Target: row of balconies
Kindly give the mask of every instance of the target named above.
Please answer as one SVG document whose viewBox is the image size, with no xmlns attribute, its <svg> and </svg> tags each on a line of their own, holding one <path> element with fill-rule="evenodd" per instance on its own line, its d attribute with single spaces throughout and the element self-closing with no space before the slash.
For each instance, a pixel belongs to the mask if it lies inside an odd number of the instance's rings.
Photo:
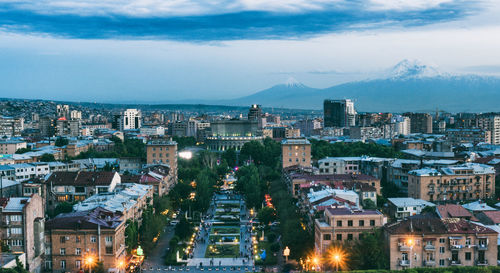
<svg viewBox="0 0 500 273">
<path fill-rule="evenodd" d="M 412 248 L 411 246 L 399 244 L 399 251 L 404 252 L 410 251 Z M 450 250 L 454 250 L 454 251 L 463 249 L 465 247 L 461 245 L 455 245 L 451 244 L 449 247 Z M 423 247 L 425 251 L 435 251 L 436 249 L 437 248 L 433 245 L 426 245 Z M 476 244 L 477 250 L 488 250 L 488 246 L 485 244 L 478 244 L 477 246 Z"/>
<path fill-rule="evenodd" d="M 423 262 L 424 266 L 428 266 L 431 267 L 436 266 L 436 261 L 434 260 L 424 260 Z M 475 263 L 476 266 L 488 266 L 489 264 L 488 260 L 476 260 Z M 399 260 L 399 265 L 403 267 L 409 267 L 410 265 L 410 260 Z M 461 266 L 462 264 L 461 260 L 450 260 L 449 263 L 450 266 Z"/>
</svg>

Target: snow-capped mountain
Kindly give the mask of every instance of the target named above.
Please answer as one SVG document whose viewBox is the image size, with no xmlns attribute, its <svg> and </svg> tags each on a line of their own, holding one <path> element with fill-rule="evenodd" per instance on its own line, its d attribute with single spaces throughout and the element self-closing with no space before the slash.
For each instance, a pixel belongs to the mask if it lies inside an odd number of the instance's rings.
<svg viewBox="0 0 500 273">
<path fill-rule="evenodd" d="M 390 70 L 388 78 L 397 79 L 414 78 L 435 77 L 440 76 L 445 75 L 439 71 L 436 67 L 424 64 L 424 63 L 418 60 L 411 60 L 405 59 L 397 64 Z"/>
<path fill-rule="evenodd" d="M 338 99 L 349 98 L 354 100 L 357 111 L 376 112 L 384 111 L 395 112 L 418 111 L 433 111 L 437 108 L 453 112 L 477 112 L 500 111 L 500 78 L 475 75 L 455 75 L 441 72 L 436 68 L 417 61 L 403 60 L 389 70 L 384 78 L 346 83 L 323 89 L 312 88 L 304 85 L 292 78 L 284 83 L 242 98 L 213 102 L 218 104 L 246 106 L 255 103 L 268 107 L 282 107 L 304 109 L 322 109 L 324 99 Z"/>
</svg>

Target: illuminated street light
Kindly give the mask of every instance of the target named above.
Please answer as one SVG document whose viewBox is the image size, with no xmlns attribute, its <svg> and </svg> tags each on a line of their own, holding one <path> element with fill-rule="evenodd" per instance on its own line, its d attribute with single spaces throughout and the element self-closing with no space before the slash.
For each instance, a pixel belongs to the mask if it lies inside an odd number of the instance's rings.
<svg viewBox="0 0 500 273">
<path fill-rule="evenodd" d="M 346 266 L 346 259 L 347 255 L 345 251 L 340 247 L 333 247 L 329 252 L 329 262 L 334 266 L 335 266 L 336 271 L 339 271 L 339 269 L 344 269 Z"/>
</svg>

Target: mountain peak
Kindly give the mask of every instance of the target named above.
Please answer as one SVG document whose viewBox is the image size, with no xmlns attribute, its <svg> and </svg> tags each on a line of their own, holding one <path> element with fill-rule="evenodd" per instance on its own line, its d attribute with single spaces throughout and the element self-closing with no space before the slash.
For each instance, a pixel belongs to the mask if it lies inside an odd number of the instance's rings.
<svg viewBox="0 0 500 273">
<path fill-rule="evenodd" d="M 404 78 L 414 78 L 433 77 L 443 75 L 438 70 L 438 69 L 432 66 L 427 65 L 418 60 L 411 60 L 405 59 L 400 62 L 394 66 L 391 70 L 390 75 L 391 78 L 395 78 L 399 79 Z"/>
<path fill-rule="evenodd" d="M 289 77 L 285 83 L 286 87 L 292 88 L 297 87 L 305 87 L 305 85 L 299 82 L 299 81 L 292 77 Z"/>
</svg>

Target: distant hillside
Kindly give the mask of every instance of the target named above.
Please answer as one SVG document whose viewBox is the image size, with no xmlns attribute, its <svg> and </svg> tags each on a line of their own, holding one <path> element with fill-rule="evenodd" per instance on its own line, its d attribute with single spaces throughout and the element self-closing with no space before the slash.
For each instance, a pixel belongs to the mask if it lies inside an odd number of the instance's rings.
<svg viewBox="0 0 500 273">
<path fill-rule="evenodd" d="M 297 82 L 278 85 L 251 95 L 231 100 L 217 101 L 221 104 L 230 105 L 248 105 L 254 103 L 269 107 L 276 107 L 306 109 L 321 109 L 323 100 L 328 98 L 333 99 L 351 98 L 355 101 L 358 111 L 378 112 L 383 111 L 399 112 L 410 111 L 433 111 L 437 108 L 453 112 L 469 111 L 474 112 L 500 111 L 500 77 L 488 77 L 473 75 L 452 75 L 441 73 L 434 68 L 417 62 L 404 60 L 389 71 L 385 78 L 347 83 L 324 89 L 311 88 Z"/>
</svg>

